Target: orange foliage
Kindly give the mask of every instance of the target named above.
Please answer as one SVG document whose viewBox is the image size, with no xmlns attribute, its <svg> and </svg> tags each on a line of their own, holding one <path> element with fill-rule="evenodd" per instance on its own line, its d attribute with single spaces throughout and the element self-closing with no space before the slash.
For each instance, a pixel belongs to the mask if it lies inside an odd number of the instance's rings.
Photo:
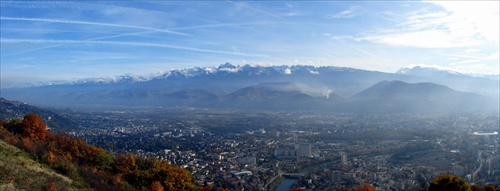
<svg viewBox="0 0 500 191">
<path fill-rule="evenodd" d="M 54 162 L 55 156 L 50 150 L 47 154 L 47 162 L 52 163 Z"/>
<path fill-rule="evenodd" d="M 354 191 L 376 191 L 376 188 L 371 185 L 365 184 L 364 185 L 355 187 L 353 190 Z"/>
<path fill-rule="evenodd" d="M 43 140 L 47 136 L 47 132 L 45 123 L 43 121 L 37 114 L 31 113 L 26 115 L 25 115 L 23 120 L 22 123 L 22 134 L 24 137 L 28 137 L 35 141 L 39 140 Z"/>
<path fill-rule="evenodd" d="M 160 182 L 156 181 L 152 183 L 150 187 L 150 191 L 164 191 L 164 188 Z"/>
<path fill-rule="evenodd" d="M 167 190 L 192 190 L 196 189 L 196 188 L 195 184 L 192 184 L 193 180 L 193 176 L 186 169 L 179 167 L 170 167 L 172 168 L 168 171 L 169 176 L 165 177 L 163 181 L 164 181 Z"/>
<path fill-rule="evenodd" d="M 128 155 L 119 154 L 115 161 L 114 166 L 114 167 L 118 173 L 122 175 L 125 180 L 129 182 L 138 182 L 139 170 L 136 160 L 136 158 L 133 154 L 129 153 Z"/>
</svg>

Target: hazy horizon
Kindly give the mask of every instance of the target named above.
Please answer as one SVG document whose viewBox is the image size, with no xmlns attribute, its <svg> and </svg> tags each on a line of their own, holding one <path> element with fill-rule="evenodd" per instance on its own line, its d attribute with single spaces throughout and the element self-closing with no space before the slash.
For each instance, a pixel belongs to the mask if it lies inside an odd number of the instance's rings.
<svg viewBox="0 0 500 191">
<path fill-rule="evenodd" d="M 143 75 L 179 68 L 196 67 L 213 67 L 228 62 L 237 65 L 251 64 L 333 66 L 348 67 L 392 73 L 403 67 L 414 66 L 428 66 L 467 73 L 486 74 L 499 74 L 499 1 L 463 2 L 387 2 L 343 1 L 321 2 L 274 1 L 270 2 L 247 1 L 171 2 L 115 1 L 93 2 L 59 1 L 54 2 L 38 1 L 1 1 L 1 87 L 30 83 L 98 77 L 115 76 L 129 73 Z"/>
</svg>

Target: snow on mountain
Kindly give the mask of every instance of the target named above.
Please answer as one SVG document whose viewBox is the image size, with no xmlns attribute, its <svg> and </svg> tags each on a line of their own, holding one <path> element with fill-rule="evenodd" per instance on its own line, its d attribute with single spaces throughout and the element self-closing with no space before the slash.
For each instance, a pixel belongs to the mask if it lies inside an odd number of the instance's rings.
<svg viewBox="0 0 500 191">
<path fill-rule="evenodd" d="M 298 65 L 286 66 L 288 65 L 274 66 L 260 65 L 256 64 L 236 65 L 230 63 L 226 63 L 216 67 L 194 67 L 178 69 L 172 69 L 165 72 L 158 73 L 147 76 L 143 76 L 132 74 L 127 74 L 119 76 L 105 77 L 100 77 L 79 79 L 71 82 L 45 83 L 40 86 L 46 85 L 65 84 L 71 85 L 74 84 L 98 84 L 121 83 L 132 83 L 149 81 L 155 79 L 165 79 L 180 78 L 184 79 L 196 77 L 204 75 L 229 74 L 240 74 L 250 76 L 281 74 L 288 75 L 299 73 L 319 75 L 320 74 L 319 70 L 323 68 L 327 68 L 332 71 L 351 71 L 356 69 L 352 68 L 329 66 L 315 67 L 317 66 Z"/>
<path fill-rule="evenodd" d="M 66 107 L 70 105 L 77 107 L 107 106 L 114 107 L 147 106 L 185 106 L 208 107 L 231 108 L 234 101 L 244 108 L 256 108 L 260 105 L 264 108 L 316 108 L 328 108 L 368 88 L 381 81 L 394 82 L 382 93 L 395 92 L 390 95 L 401 102 L 390 102 L 395 106 L 408 100 L 399 98 L 415 97 L 413 93 L 404 93 L 413 89 L 414 86 L 402 83 L 432 83 L 444 85 L 461 92 L 471 92 L 493 98 L 498 98 L 499 82 L 487 79 L 430 68 L 418 67 L 402 69 L 396 74 L 342 67 L 326 66 L 289 65 L 273 66 L 251 65 L 234 65 L 227 63 L 216 67 L 196 67 L 170 70 L 165 72 L 143 76 L 131 74 L 104 78 L 86 78 L 62 85 L 31 88 L 2 89 L 2 94 L 5 98 L 21 100 L 26 102 L 46 105 Z M 343 103 L 341 108 L 361 108 L 365 105 L 362 100 L 353 106 L 349 103 Z M 425 100 L 421 100 L 417 105 L 426 105 Z M 421 88 L 420 94 L 429 89 Z M 377 107 L 384 106 L 379 104 L 372 104 Z M 238 91 L 242 94 L 232 94 Z"/>
<path fill-rule="evenodd" d="M 464 76 L 482 78 L 493 80 L 497 80 L 496 81 L 500 80 L 500 75 L 498 74 L 483 74 L 467 73 L 463 73 L 455 71 L 443 69 L 435 67 L 429 66 L 416 66 L 412 67 L 406 67 L 399 69 L 395 74 L 411 75 L 423 77 L 434 78 L 439 78 L 453 76 L 453 75 L 458 76 Z"/>
<path fill-rule="evenodd" d="M 317 71 L 311 70 L 308 71 L 312 74 L 317 74 L 315 75 L 321 74 Z"/>
<path fill-rule="evenodd" d="M 149 79 L 143 76 L 132 74 L 125 74 L 127 75 L 122 75 L 118 77 L 113 77 L 113 81 L 116 82 L 126 83 L 127 82 L 132 82 L 130 83 L 137 82 L 148 81 Z"/>
<path fill-rule="evenodd" d="M 454 71 L 441 69 L 433 67 L 417 66 L 411 68 L 409 67 L 402 68 L 395 73 L 397 74 L 412 75 L 424 77 L 429 77 L 434 78 L 445 77 L 451 75 L 464 75 L 462 74 Z"/>
<path fill-rule="evenodd" d="M 99 77 L 80 79 L 76 80 L 72 82 L 66 83 L 71 85 L 74 84 L 88 84 L 86 83 L 94 84 L 98 84 L 117 83 L 129 83 L 142 82 L 150 80 L 150 78 L 134 74 L 125 74 L 125 75 L 106 77 Z"/>
<path fill-rule="evenodd" d="M 172 69 L 167 71 L 144 76 L 133 74 L 128 74 L 117 76 L 85 78 L 72 81 L 62 81 L 40 82 L 25 85 L 24 87 L 49 86 L 54 85 L 66 85 L 89 84 L 106 84 L 147 82 L 156 79 L 188 79 L 203 76 L 226 75 L 258 76 L 295 75 L 323 75 L 330 72 L 349 72 L 362 71 L 364 70 L 346 67 L 324 66 L 294 65 L 285 65 L 275 66 L 252 64 L 238 65 L 234 65 L 230 63 L 226 63 L 216 67 L 195 67 L 176 69 Z M 499 75 L 488 75 L 466 74 L 434 67 L 420 66 L 402 68 L 394 74 L 423 77 L 433 79 L 437 79 L 453 77 L 473 77 L 499 81 Z"/>
</svg>

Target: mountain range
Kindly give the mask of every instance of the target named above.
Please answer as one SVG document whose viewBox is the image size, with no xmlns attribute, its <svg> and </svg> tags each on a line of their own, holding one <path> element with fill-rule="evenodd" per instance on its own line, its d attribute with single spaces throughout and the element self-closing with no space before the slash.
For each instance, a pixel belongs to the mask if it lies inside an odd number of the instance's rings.
<svg viewBox="0 0 500 191">
<path fill-rule="evenodd" d="M 12 100 L 17 100 L 41 106 L 80 108 L 91 109 L 147 107 L 194 107 L 244 109 L 296 110 L 315 110 L 339 112 L 416 112 L 474 110 L 498 110 L 499 81 L 494 78 L 480 77 L 434 69 L 419 67 L 402 69 L 395 73 L 388 73 L 341 67 L 326 66 L 322 67 L 308 66 L 261 66 L 251 65 L 237 66 L 228 63 L 215 67 L 198 67 L 174 70 L 148 77 L 133 75 L 127 75 L 106 79 L 102 78 L 81 80 L 69 83 L 31 87 L 2 89 L 0 96 Z"/>
</svg>

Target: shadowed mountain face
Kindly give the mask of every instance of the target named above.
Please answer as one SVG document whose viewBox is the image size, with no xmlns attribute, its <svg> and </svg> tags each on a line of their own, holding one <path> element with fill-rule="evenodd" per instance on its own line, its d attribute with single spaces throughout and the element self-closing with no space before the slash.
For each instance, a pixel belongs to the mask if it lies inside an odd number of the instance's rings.
<svg viewBox="0 0 500 191">
<path fill-rule="evenodd" d="M 404 100 L 427 99 L 440 98 L 440 97 L 452 94 L 458 93 L 448 87 L 441 85 L 430 83 L 421 83 L 411 84 L 400 81 L 382 81 L 369 88 L 366 89 L 352 96 L 351 100 L 378 100 L 382 99 L 393 100 Z"/>
<path fill-rule="evenodd" d="M 440 77 L 430 78 L 420 73 L 416 75 L 410 75 L 411 71 L 402 72 L 394 74 L 348 68 L 330 67 L 296 66 L 279 66 L 267 67 L 246 65 L 242 66 L 234 66 L 230 64 L 225 64 L 215 68 L 195 68 L 170 71 L 166 73 L 149 79 L 138 77 L 124 77 L 107 81 L 100 79 L 96 81 L 77 81 L 76 83 L 24 88 L 2 89 L 0 96 L 13 100 L 18 100 L 32 104 L 45 106 L 79 108 L 89 109 L 147 107 L 174 107 L 178 106 L 214 108 L 291 110 L 315 110 L 339 112 L 418 112 L 472 110 L 484 109 L 489 110 L 498 110 L 498 94 L 492 94 L 497 99 L 491 99 L 477 94 L 455 91 L 457 86 L 450 86 L 451 80 L 447 80 L 449 76 L 465 84 L 482 84 L 470 92 L 484 92 L 485 88 L 493 92 L 497 91 L 496 81 L 484 78 L 478 78 L 462 75 L 445 75 L 440 70 Z M 449 84 L 438 85 L 437 81 L 444 81 Z"/>
<path fill-rule="evenodd" d="M 225 96 L 221 103 L 221 107 L 232 108 L 257 109 L 293 109 L 300 110 L 305 109 L 309 110 L 314 109 L 325 109 L 333 105 L 343 102 L 344 98 L 341 97 L 333 93 L 320 97 L 315 97 L 313 96 L 301 91 L 301 89 L 298 85 L 290 83 L 264 83 L 244 88 Z"/>
<path fill-rule="evenodd" d="M 412 76 L 421 78 L 421 80 L 415 81 L 409 81 L 412 82 L 431 82 L 448 86 L 456 90 L 476 93 L 490 97 L 498 98 L 500 87 L 500 75 L 492 75 L 474 76 L 433 68 L 416 66 L 412 68 L 403 68 L 395 73 L 407 76 Z"/>
<path fill-rule="evenodd" d="M 416 112 L 449 112 L 458 111 L 481 110 L 498 110 L 498 101 L 476 94 L 456 91 L 446 86 L 430 83 L 421 83 L 411 84 L 400 81 L 383 81 L 354 95 L 343 105 L 347 111 L 357 111 L 390 113 L 397 112 L 411 113 Z"/>
<path fill-rule="evenodd" d="M 66 130 L 71 127 L 72 123 L 68 120 L 62 116 L 61 116 L 55 112 L 42 108 L 23 103 L 16 101 L 10 101 L 0 97 L 0 119 L 4 119 L 23 118 L 27 114 L 32 113 L 36 113 L 44 120 L 45 120 L 48 127 L 57 132 L 62 132 Z"/>
</svg>

